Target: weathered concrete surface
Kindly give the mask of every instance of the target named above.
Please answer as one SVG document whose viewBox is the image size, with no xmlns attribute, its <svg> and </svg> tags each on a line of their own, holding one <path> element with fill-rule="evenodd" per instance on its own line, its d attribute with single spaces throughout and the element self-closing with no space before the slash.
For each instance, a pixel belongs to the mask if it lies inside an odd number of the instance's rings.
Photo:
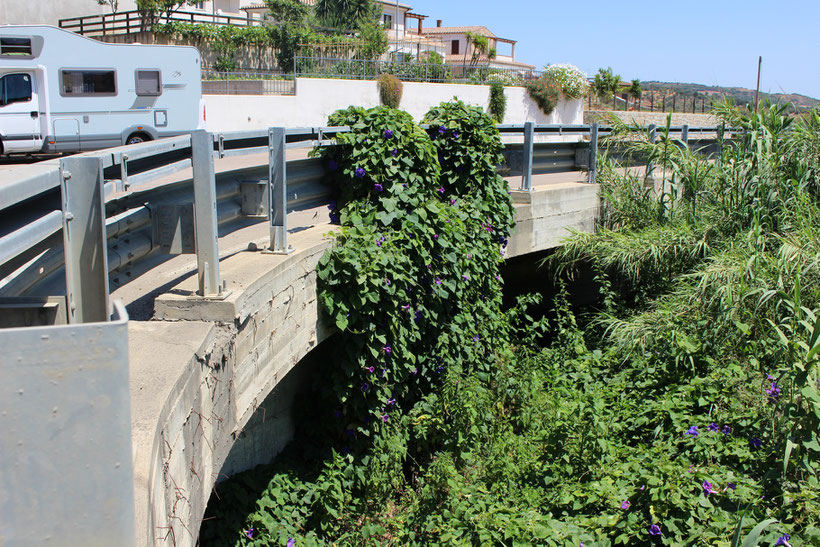
<svg viewBox="0 0 820 547">
<path fill-rule="evenodd" d="M 598 185 L 579 182 L 587 179 L 587 173 L 580 172 L 539 175 L 533 176 L 533 192 L 513 191 L 512 195 L 515 208 L 516 225 L 504 255 L 510 258 L 553 248 L 560 245 L 562 240 L 570 235 L 572 230 L 583 232 L 590 232 L 594 230 L 599 210 Z"/>
<path fill-rule="evenodd" d="M 329 224 L 306 220 L 288 236 L 295 251 L 288 255 L 272 255 L 246 249 L 248 240 L 264 247 L 265 223 L 221 239 L 220 272 L 231 292 L 224 300 L 204 300 L 195 296 L 197 282 L 194 256 L 179 256 L 164 266 L 168 272 L 155 274 L 166 291 L 153 299 L 154 320 L 131 323 L 132 393 L 139 545 L 195 545 L 201 520 L 213 487 L 225 473 L 234 473 L 271 460 L 293 436 L 290 406 L 298 379 L 290 370 L 309 352 L 332 333 L 332 327 L 322 322 L 316 295 L 316 264 L 333 242 L 325 234 L 333 228 Z M 534 176 L 532 192 L 513 192 L 517 225 L 505 255 L 511 257 L 555 247 L 568 233 L 567 228 L 591 231 L 598 211 L 597 186 L 584 183 L 585 171 Z M 254 430 L 228 457 L 246 427 Z M 138 284 L 149 281 L 143 275 L 130 290 L 147 291 Z M 510 185 L 516 188 L 521 181 L 510 179 Z"/>
<path fill-rule="evenodd" d="M 296 249 L 291 255 L 271 255 L 258 252 L 237 252 L 221 260 L 222 277 L 230 282 L 231 295 L 223 301 L 209 301 L 193 297 L 197 277 L 192 275 L 155 300 L 155 321 L 131 323 L 132 394 L 139 544 L 194 545 L 207 503 L 232 447 L 250 421 L 261 436 L 234 453 L 227 467 L 234 473 L 271 460 L 291 438 L 293 430 L 288 406 L 293 393 L 284 393 L 260 412 L 260 406 L 298 361 L 333 331 L 320 321 L 316 296 L 316 263 L 332 242 L 322 235 L 330 229 L 326 223 L 292 235 L 291 242 Z M 252 418 L 271 409 L 275 409 L 276 419 Z"/>
</svg>

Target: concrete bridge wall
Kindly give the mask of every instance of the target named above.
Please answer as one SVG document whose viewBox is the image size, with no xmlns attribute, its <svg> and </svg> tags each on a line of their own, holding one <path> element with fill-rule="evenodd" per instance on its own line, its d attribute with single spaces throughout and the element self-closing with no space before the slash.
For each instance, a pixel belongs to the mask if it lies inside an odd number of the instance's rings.
<svg viewBox="0 0 820 547">
<path fill-rule="evenodd" d="M 249 251 L 237 252 L 221 261 L 221 271 L 231 293 L 223 300 L 204 300 L 193 297 L 197 284 L 194 274 L 155 300 L 155 321 L 130 323 L 132 404 L 138 545 L 195 545 L 200 523 L 214 485 L 226 475 L 270 461 L 289 441 L 293 432 L 291 402 L 304 373 L 294 366 L 334 330 L 322 320 L 316 297 L 316 263 L 333 242 L 323 235 L 332 227 L 322 222 L 292 235 L 290 241 L 296 250 L 288 255 L 272 255 Z M 583 231 L 592 231 L 598 209 L 597 186 L 567 181 L 538 186 L 551 176 L 543 175 L 534 179 L 534 192 L 514 192 L 517 227 L 507 249 L 511 257 L 558 246 L 568 227 Z M 243 430 L 251 424 L 254 433 L 243 439 Z M 236 442 L 240 445 L 227 458 Z"/>
</svg>

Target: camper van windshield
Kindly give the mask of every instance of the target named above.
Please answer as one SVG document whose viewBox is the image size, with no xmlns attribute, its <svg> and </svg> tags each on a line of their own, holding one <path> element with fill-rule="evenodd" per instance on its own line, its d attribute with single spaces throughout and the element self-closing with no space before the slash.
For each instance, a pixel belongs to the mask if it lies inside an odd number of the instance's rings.
<svg viewBox="0 0 820 547">
<path fill-rule="evenodd" d="M 20 102 L 26 102 L 32 99 L 31 77 L 27 74 L 8 74 L 0 78 L 0 107 L 11 103 Z"/>
<path fill-rule="evenodd" d="M 109 95 L 116 95 L 116 79 L 114 70 L 71 70 L 65 69 L 61 71 L 61 95 L 66 96 L 86 96 Z"/>
</svg>

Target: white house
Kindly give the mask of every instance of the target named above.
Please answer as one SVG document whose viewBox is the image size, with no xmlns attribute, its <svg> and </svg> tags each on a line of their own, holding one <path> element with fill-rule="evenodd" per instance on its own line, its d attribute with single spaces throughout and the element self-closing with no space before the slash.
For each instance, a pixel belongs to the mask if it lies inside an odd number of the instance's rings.
<svg viewBox="0 0 820 547">
<path fill-rule="evenodd" d="M 475 35 L 486 37 L 489 45 L 488 50 L 496 52 L 493 57 L 485 53 L 477 53 L 475 60 L 476 65 L 522 72 L 527 72 L 533 70 L 535 66 L 515 61 L 515 40 L 498 37 L 485 26 L 469 26 L 447 27 L 442 26 L 442 21 L 438 19 L 436 27 L 423 28 L 423 34 L 428 37 L 435 38 L 443 43 L 446 51 L 445 58 L 446 63 L 455 67 L 463 67 L 473 65 L 473 56 L 476 52 L 471 40 L 468 39 L 468 33 Z"/>
</svg>

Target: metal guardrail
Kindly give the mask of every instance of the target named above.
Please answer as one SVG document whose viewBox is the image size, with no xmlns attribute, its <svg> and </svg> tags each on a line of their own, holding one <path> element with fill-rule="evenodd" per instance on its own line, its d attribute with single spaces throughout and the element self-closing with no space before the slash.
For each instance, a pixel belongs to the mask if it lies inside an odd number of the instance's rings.
<svg viewBox="0 0 820 547">
<path fill-rule="evenodd" d="M 350 130 L 345 127 L 309 127 L 209 134 L 201 133 L 73 156 L 0 172 L 0 298 L 64 292 L 60 272 L 82 283 L 69 281 L 68 322 L 105 321 L 108 284 L 117 287 L 139 275 L 138 263 L 153 256 L 196 252 L 199 259 L 201 297 L 218 297 L 221 293 L 216 232 L 241 218 L 269 218 L 273 252 L 287 252 L 286 212 L 314 206 L 329 200 L 330 191 L 320 183 L 324 170 L 318 159 L 284 162 L 282 150 L 297 147 L 328 146 L 337 133 Z M 527 125 L 498 125 L 503 137 L 519 136 L 523 142 L 507 144 L 503 175 L 522 178 L 520 189 L 531 190 L 533 175 L 583 168 L 589 170 L 589 182 L 594 182 L 598 137 L 610 134 L 610 128 L 594 125 Z M 213 159 L 249 154 L 267 154 L 267 164 L 234 172 L 214 174 Z M 718 133 L 720 127 L 692 128 L 672 127 L 670 132 L 686 140 L 693 134 Z M 545 137 L 567 137 L 581 139 L 575 142 L 538 142 Z M 183 169 L 193 169 L 192 178 L 170 176 Z M 84 309 L 95 306 L 97 311 L 84 320 Z M 65 271 L 66 251 L 70 265 Z M 93 255 L 97 261 L 80 258 Z"/>
</svg>

